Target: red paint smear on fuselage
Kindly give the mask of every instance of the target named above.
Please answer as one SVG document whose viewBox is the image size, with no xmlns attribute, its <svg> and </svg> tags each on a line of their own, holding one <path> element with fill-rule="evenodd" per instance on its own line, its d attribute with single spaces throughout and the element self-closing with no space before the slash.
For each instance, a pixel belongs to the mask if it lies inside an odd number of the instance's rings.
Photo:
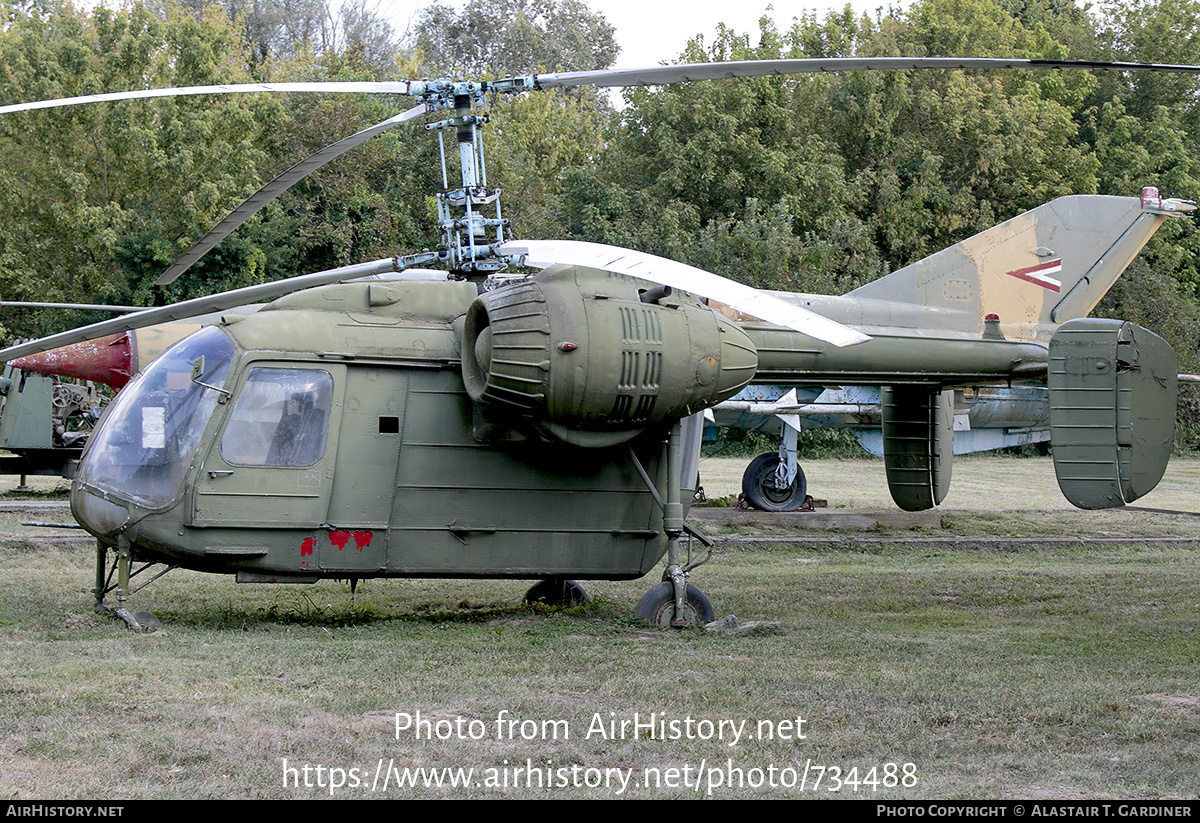
<svg viewBox="0 0 1200 823">
<path fill-rule="evenodd" d="M 313 538 L 307 538 L 302 542 L 301 551 L 302 556 L 312 555 L 314 550 L 315 542 Z"/>
<path fill-rule="evenodd" d="M 369 545 L 373 537 L 373 533 L 369 531 L 355 531 L 353 534 L 356 546 L 361 552 L 363 548 Z"/>
<path fill-rule="evenodd" d="M 329 538 L 332 544 L 336 546 L 339 551 L 343 550 L 349 541 L 350 533 L 343 531 L 335 531 L 329 533 Z"/>
</svg>

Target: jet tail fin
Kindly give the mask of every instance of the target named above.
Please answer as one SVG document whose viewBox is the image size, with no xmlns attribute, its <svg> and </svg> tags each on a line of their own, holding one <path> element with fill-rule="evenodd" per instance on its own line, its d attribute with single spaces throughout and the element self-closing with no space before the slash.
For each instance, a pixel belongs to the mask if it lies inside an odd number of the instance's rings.
<svg viewBox="0 0 1200 823">
<path fill-rule="evenodd" d="M 945 310 L 940 314 L 958 324 L 954 331 L 983 332 L 986 315 L 999 315 L 1002 332 L 1010 339 L 1032 339 L 1038 336 L 1038 326 L 1087 316 L 1169 215 L 1192 211 L 1196 206 L 1179 200 L 1162 200 L 1153 195 L 1140 198 L 1087 195 L 1060 197 L 851 292 L 849 296 L 923 305 Z"/>
</svg>

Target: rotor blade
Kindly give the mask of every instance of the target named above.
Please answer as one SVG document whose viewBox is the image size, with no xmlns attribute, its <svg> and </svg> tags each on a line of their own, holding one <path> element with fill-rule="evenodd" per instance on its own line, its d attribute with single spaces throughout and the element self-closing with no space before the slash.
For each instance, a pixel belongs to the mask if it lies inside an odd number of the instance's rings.
<svg viewBox="0 0 1200 823">
<path fill-rule="evenodd" d="M 985 69 L 1008 68 L 1154 72 L 1200 74 L 1200 67 L 1194 65 L 1011 58 L 901 57 L 826 58 L 735 61 L 578 72 L 564 72 L 488 81 L 482 86 L 498 91 L 514 91 L 584 86 L 606 87 L 667 84 L 683 81 L 823 72 L 915 69 Z M 212 94 L 255 93 L 364 93 L 416 96 L 450 89 L 449 81 L 336 82 L 332 81 L 216 85 L 149 89 L 97 94 L 0 106 L 0 114 L 113 101 Z"/>
<path fill-rule="evenodd" d="M 143 311 L 145 307 L 104 304 L 88 304 L 32 301 L 6 301 L 0 301 L 0 307 L 40 308 L 78 310 L 120 313 L 134 313 Z"/>
<path fill-rule="evenodd" d="M 1124 71 L 1200 74 L 1200 66 L 1188 65 L 1005 58 L 901 57 L 879 57 L 875 58 L 828 58 L 761 60 L 671 65 L 641 68 L 556 73 L 534 76 L 532 86 L 541 89 L 587 86 L 610 87 L 652 85 L 661 85 L 679 82 L 731 78 L 828 72 L 919 69 L 1071 69 L 1094 71 Z"/>
<path fill-rule="evenodd" d="M 168 306 L 148 309 L 35 340 L 0 349 L 0 363 L 71 344 L 91 340 L 114 333 L 142 328 L 170 321 L 186 319 L 266 300 L 306 288 L 390 272 L 401 272 L 408 268 L 437 259 L 437 252 L 427 252 L 400 258 L 390 258 L 328 270 L 197 298 Z"/>
<path fill-rule="evenodd" d="M 519 240 L 505 243 L 497 248 L 501 254 L 524 256 L 526 265 L 543 268 L 556 264 L 578 265 L 618 273 L 661 284 L 720 301 L 768 322 L 784 326 L 840 347 L 865 342 L 871 338 L 850 328 L 750 287 L 694 267 L 654 255 L 602 244 L 576 241 L 551 241 Z"/>
<path fill-rule="evenodd" d="M 427 107 L 422 103 L 404 112 L 321 149 L 295 165 L 264 186 L 239 206 L 181 256 L 155 281 L 156 285 L 166 285 L 173 282 L 226 237 L 282 193 L 324 165 L 355 147 L 381 133 L 425 113 Z"/>
<path fill-rule="evenodd" d="M 125 100 L 197 95 L 270 92 L 275 93 L 364 93 L 409 95 L 411 91 L 418 93 L 408 81 L 390 82 L 296 82 L 253 84 L 240 84 L 163 88 L 107 93 L 0 106 L 0 114 L 24 111 Z"/>
</svg>

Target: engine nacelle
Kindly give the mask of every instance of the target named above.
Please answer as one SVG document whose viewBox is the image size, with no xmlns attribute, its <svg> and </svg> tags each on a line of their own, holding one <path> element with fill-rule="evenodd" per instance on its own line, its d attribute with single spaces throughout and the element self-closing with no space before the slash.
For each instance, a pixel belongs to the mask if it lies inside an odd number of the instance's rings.
<svg viewBox="0 0 1200 823">
<path fill-rule="evenodd" d="M 740 328 L 687 293 L 652 291 L 652 284 L 616 274 L 575 266 L 552 266 L 533 278 L 480 295 L 466 315 L 462 349 L 464 383 L 473 400 L 502 415 L 533 422 L 541 432 L 562 441 L 583 446 L 607 446 L 630 439 L 648 427 L 681 418 L 732 397 L 753 378 L 758 361 L 756 348 Z"/>
</svg>

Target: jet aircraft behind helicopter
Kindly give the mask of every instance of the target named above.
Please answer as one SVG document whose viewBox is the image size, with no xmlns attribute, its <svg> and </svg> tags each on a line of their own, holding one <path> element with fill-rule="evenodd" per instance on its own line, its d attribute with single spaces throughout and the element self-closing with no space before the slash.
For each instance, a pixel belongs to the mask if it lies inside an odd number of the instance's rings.
<svg viewBox="0 0 1200 823">
<path fill-rule="evenodd" d="M 1139 198 L 1064 197 L 1032 210 L 841 297 L 818 295 L 779 296 L 871 335 L 871 342 L 848 352 L 833 352 L 803 380 L 755 386 L 715 410 L 724 424 L 737 423 L 737 414 L 770 414 L 784 418 L 780 455 L 762 455 L 751 464 L 743 479 L 743 491 L 756 507 L 778 511 L 795 510 L 804 500 L 803 474 L 795 460 L 799 412 L 832 415 L 867 415 L 868 447 L 884 456 L 890 492 L 897 505 L 906 510 L 925 510 L 942 502 L 949 489 L 953 455 L 970 449 L 956 448 L 956 427 L 969 431 L 972 412 L 980 422 L 1046 426 L 1044 438 L 1064 447 L 1055 453 L 1056 472 L 1066 499 L 1083 508 L 1103 508 L 1133 501 L 1158 483 L 1171 447 L 1173 419 L 1136 417 L 1123 420 L 1118 438 L 1127 448 L 1137 438 L 1136 454 L 1155 453 L 1154 465 L 1119 468 L 1115 461 L 1102 468 L 1099 453 L 1079 454 L 1095 444 L 1083 434 L 1117 419 L 1080 421 L 1077 413 L 1100 414 L 1082 398 L 1097 394 L 1131 392 L 1132 367 L 1119 367 L 1108 382 L 1068 387 L 1061 366 L 1046 375 L 1009 374 L 998 387 L 951 378 L 925 359 L 874 380 L 872 371 L 885 371 L 890 357 L 904 357 L 913 335 L 941 339 L 948 353 L 963 337 L 1048 343 L 1062 358 L 1066 339 L 1081 340 L 1082 330 L 1100 328 L 1086 318 L 1168 215 L 1191 213 L 1193 204 L 1162 199 L 1152 186 Z M 1156 408 L 1174 408 L 1175 377 L 1163 373 L 1176 367 L 1168 346 L 1152 337 L 1162 361 L 1143 361 L 1140 374 L 1164 389 Z M 850 401 L 806 408 L 796 399 L 798 386 L 812 401 L 829 386 L 873 386 L 877 394 L 867 409 L 861 393 Z M 992 398 L 991 410 L 956 405 L 956 392 Z M 839 371 L 837 360 L 849 356 L 857 362 Z M 728 316 L 755 322 L 727 309 Z M 1135 481 L 1129 472 L 1145 473 Z M 909 398 L 896 400 L 897 390 Z"/>
</svg>

